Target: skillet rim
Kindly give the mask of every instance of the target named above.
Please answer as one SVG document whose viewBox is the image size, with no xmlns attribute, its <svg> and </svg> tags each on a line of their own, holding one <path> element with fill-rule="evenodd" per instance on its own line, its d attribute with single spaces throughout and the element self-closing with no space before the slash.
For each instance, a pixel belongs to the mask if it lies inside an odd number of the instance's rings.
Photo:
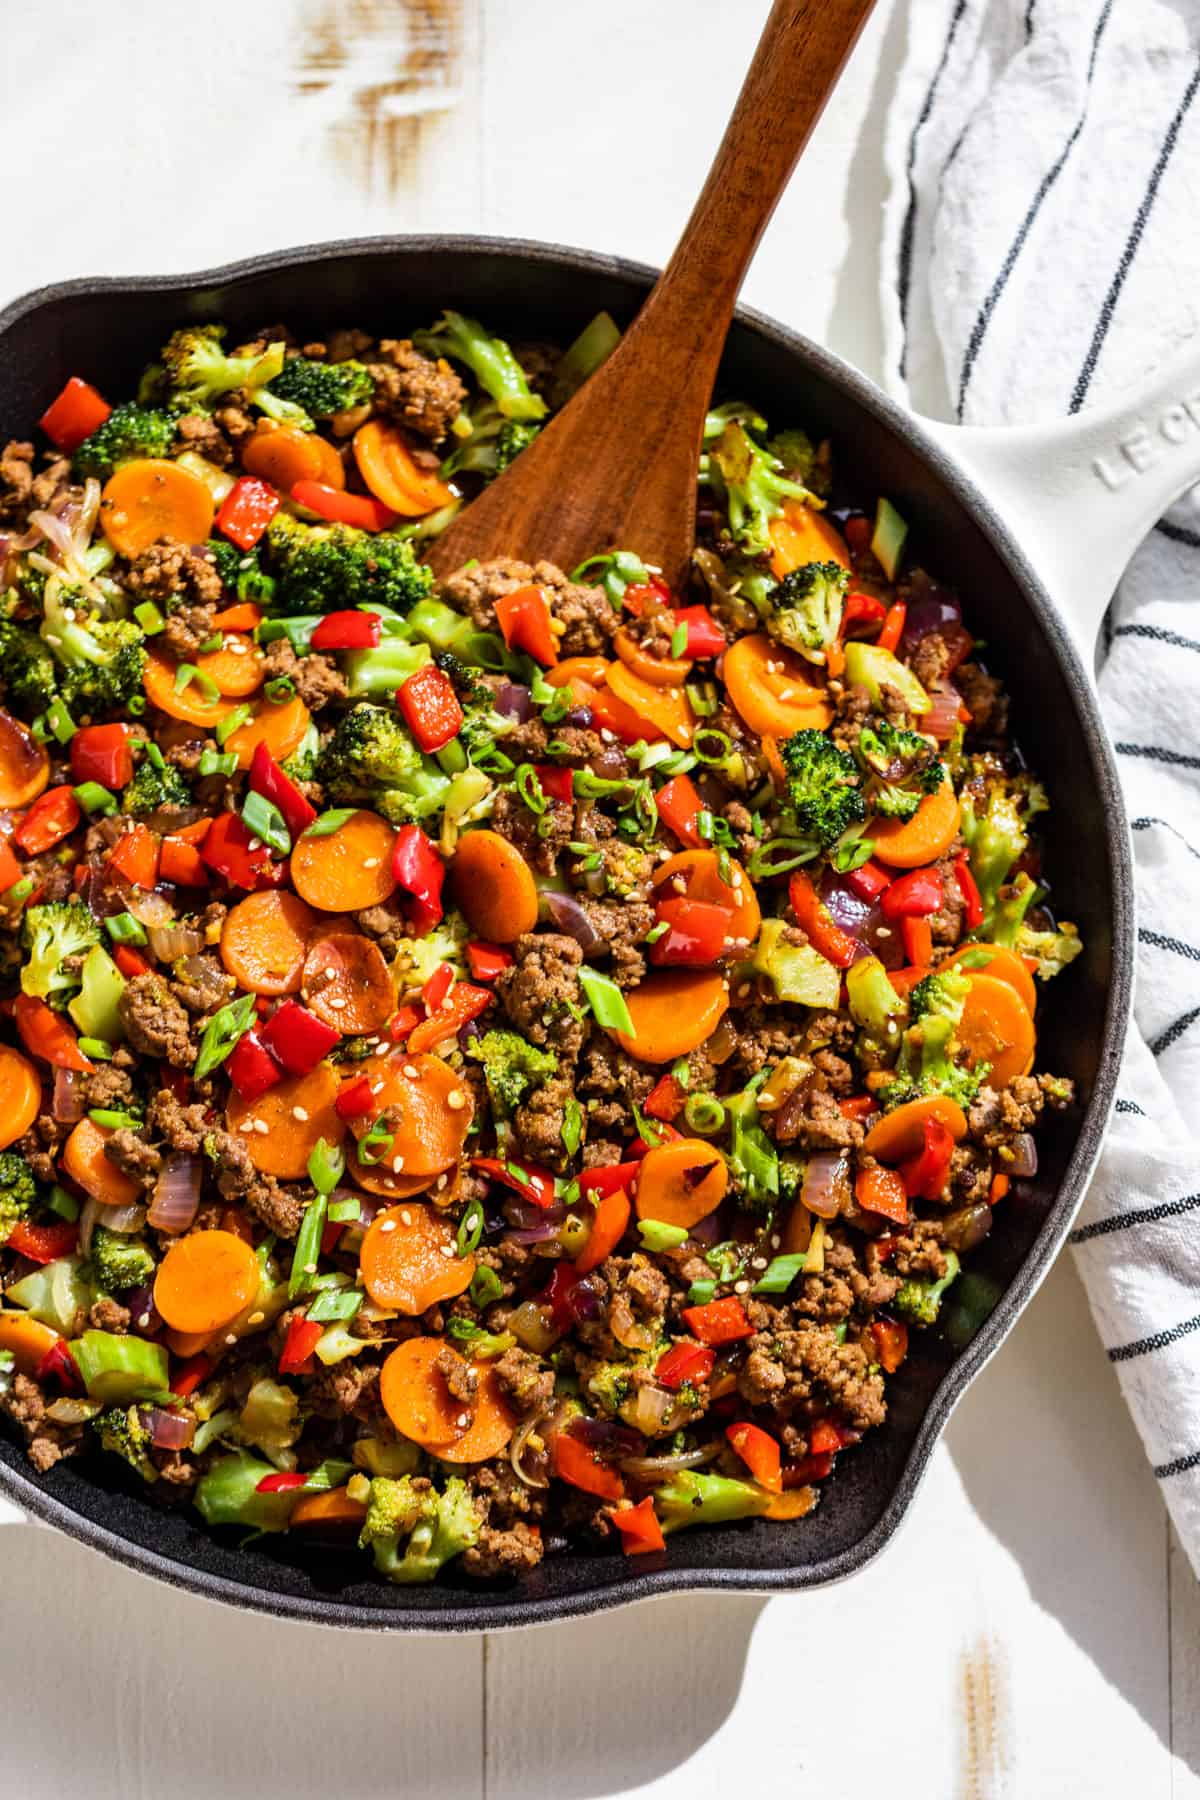
<svg viewBox="0 0 1200 1800">
<path fill-rule="evenodd" d="M 466 1601 L 429 1613 L 403 1605 L 375 1610 L 315 1593 L 306 1598 L 219 1576 L 126 1540 L 41 1488 L 23 1469 L 0 1462 L 0 1492 L 34 1518 L 142 1573 L 189 1592 L 261 1613 L 343 1628 L 428 1635 L 498 1630 L 593 1614 L 659 1595 L 706 1591 L 769 1595 L 822 1587 L 856 1574 L 879 1555 L 907 1516 L 949 1417 L 970 1384 L 1003 1343 L 1061 1249 L 1080 1204 L 1112 1114 L 1133 986 L 1134 900 L 1131 841 L 1114 755 L 1100 716 L 1095 689 L 1084 670 L 1074 642 L 1008 523 L 942 445 L 927 435 L 921 421 L 834 353 L 755 308 L 738 306 L 734 320 L 826 379 L 909 447 L 983 533 L 1021 591 L 1067 680 L 1095 781 L 1112 875 L 1112 955 L 1103 1037 L 1091 1096 L 1058 1190 L 1031 1249 L 994 1312 L 949 1368 L 932 1396 L 890 1499 L 870 1531 L 842 1553 L 815 1564 L 764 1572 L 735 1568 L 631 1570 L 605 1588 L 525 1600 L 519 1590 L 484 1607 Z M 193 293 L 336 258 L 444 253 L 504 257 L 591 275 L 604 274 L 648 289 L 660 271 L 639 261 L 546 241 L 475 234 L 424 233 L 339 240 L 281 248 L 200 271 L 144 276 L 77 277 L 31 290 L 0 311 L 0 354 L 8 331 L 26 316 L 60 301 L 173 291 Z"/>
</svg>

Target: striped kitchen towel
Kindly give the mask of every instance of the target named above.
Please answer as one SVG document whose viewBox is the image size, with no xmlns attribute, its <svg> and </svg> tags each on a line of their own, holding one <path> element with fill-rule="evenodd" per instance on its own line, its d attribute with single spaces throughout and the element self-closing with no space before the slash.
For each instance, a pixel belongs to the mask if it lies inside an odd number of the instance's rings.
<svg viewBox="0 0 1200 1800">
<path fill-rule="evenodd" d="M 972 424 L 1037 422 L 1117 397 L 1199 331 L 1200 233 L 1196 228 L 1200 159 L 1200 0 L 909 0 L 909 46 L 889 126 L 890 199 L 883 271 L 888 383 L 919 412 Z M 1200 1571 L 1200 918 L 1200 508 L 1193 494 L 1161 522 L 1135 557 L 1108 614 L 1099 684 L 1104 715 L 1118 753 L 1133 830 L 1140 929 L 1135 1014 L 1110 1138 L 1072 1239 L 1095 1319 L 1192 1564 Z"/>
</svg>

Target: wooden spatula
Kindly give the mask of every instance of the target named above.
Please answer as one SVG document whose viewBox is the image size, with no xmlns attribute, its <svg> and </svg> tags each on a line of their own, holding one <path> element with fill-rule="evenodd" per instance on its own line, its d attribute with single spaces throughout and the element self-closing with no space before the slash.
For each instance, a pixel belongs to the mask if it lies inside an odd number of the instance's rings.
<svg viewBox="0 0 1200 1800">
<path fill-rule="evenodd" d="M 693 549 L 697 474 L 704 420 L 737 295 L 756 246 L 875 0 L 776 0 L 716 157 L 676 252 L 617 349 L 504 475 L 492 483 L 432 545 L 428 560 L 443 578 L 471 558 L 514 556 L 530 562 L 545 558 L 568 570 L 589 554 L 618 546 L 634 550 L 678 589 L 686 576 Z M 798 271 L 809 252 L 797 244 Z"/>
</svg>

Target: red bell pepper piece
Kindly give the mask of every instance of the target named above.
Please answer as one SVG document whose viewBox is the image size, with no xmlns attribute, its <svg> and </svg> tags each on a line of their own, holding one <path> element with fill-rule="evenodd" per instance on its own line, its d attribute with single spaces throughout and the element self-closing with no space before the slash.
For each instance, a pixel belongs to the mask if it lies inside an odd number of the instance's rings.
<svg viewBox="0 0 1200 1800">
<path fill-rule="evenodd" d="M 721 655 L 728 646 L 728 641 L 720 626 L 706 607 L 702 605 L 693 605 L 675 610 L 674 617 L 676 629 L 682 625 L 688 633 L 683 655 L 692 660 L 714 658 Z"/>
<path fill-rule="evenodd" d="M 263 1043 L 258 1030 L 252 1028 L 239 1039 L 229 1057 L 227 1067 L 233 1085 L 244 1099 L 254 1099 L 282 1080 L 283 1071 Z"/>
<path fill-rule="evenodd" d="M 869 860 L 858 868 L 848 873 L 843 879 L 857 897 L 867 902 L 873 902 L 891 882 L 893 876 L 873 861 Z"/>
<path fill-rule="evenodd" d="M 810 878 L 801 871 L 796 871 L 789 880 L 789 898 L 798 923 L 816 950 L 838 968 L 848 968 L 858 955 L 859 943 L 835 923 L 822 902 Z"/>
<path fill-rule="evenodd" d="M 554 1264 L 549 1282 L 540 1297 L 541 1303 L 549 1308 L 554 1325 L 561 1331 L 567 1330 L 574 1321 L 574 1314 L 569 1301 L 570 1294 L 583 1278 L 583 1274 L 572 1262 L 562 1259 Z"/>
<path fill-rule="evenodd" d="M 608 687 L 594 689 L 587 701 L 595 727 L 599 732 L 609 731 L 615 739 L 631 744 L 643 739 L 647 741 L 663 741 L 663 734 L 648 727 L 625 701 L 618 698 Z"/>
<path fill-rule="evenodd" d="M 837 1103 L 843 1116 L 860 1123 L 878 1109 L 878 1105 L 872 1096 L 864 1094 L 842 1098 Z"/>
<path fill-rule="evenodd" d="M 437 1011 L 442 1005 L 454 984 L 455 976 L 453 967 L 448 963 L 442 963 L 434 971 L 422 988 L 421 998 L 430 1013 Z"/>
<path fill-rule="evenodd" d="M 663 1386 L 676 1390 L 685 1383 L 697 1385 L 707 1380 L 714 1366 L 715 1356 L 713 1349 L 698 1344 L 684 1341 L 673 1344 L 657 1362 L 654 1378 Z"/>
<path fill-rule="evenodd" d="M 583 1170 L 578 1177 L 581 1194 L 601 1198 L 622 1188 L 631 1193 L 640 1172 L 640 1163 L 636 1160 L 628 1160 L 621 1163 L 602 1165 Z"/>
<path fill-rule="evenodd" d="M 661 576 L 651 574 L 646 584 L 632 584 L 627 587 L 622 598 L 622 606 L 636 617 L 640 616 L 649 600 L 671 607 L 673 602 L 673 597 L 670 587 Z"/>
<path fill-rule="evenodd" d="M 263 1477 L 256 1486 L 256 1492 L 268 1493 L 283 1492 L 301 1488 L 307 1483 L 308 1475 L 301 1471 L 279 1471 Z"/>
<path fill-rule="evenodd" d="M 719 959 L 724 949 L 732 917 L 730 910 L 713 904 L 681 897 L 658 901 L 656 911 L 658 920 L 668 925 L 667 931 L 650 946 L 649 960 L 657 966 L 707 967 Z"/>
<path fill-rule="evenodd" d="M 696 827 L 696 817 L 704 809 L 702 800 L 694 784 L 686 774 L 680 774 L 668 781 L 654 796 L 659 819 L 680 841 L 692 847 L 700 847 L 703 841 Z"/>
<path fill-rule="evenodd" d="M 75 783 L 96 782 L 111 790 L 123 789 L 132 780 L 133 770 L 132 750 L 127 728 L 120 723 L 82 727 L 76 731 L 70 742 L 69 753 L 71 772 Z"/>
<path fill-rule="evenodd" d="M 532 1163 L 524 1158 L 507 1161 L 492 1157 L 472 1157 L 472 1167 L 497 1183 L 506 1187 L 542 1209 L 554 1204 L 554 1177 L 551 1172 Z"/>
<path fill-rule="evenodd" d="M 256 545 L 280 507 L 281 501 L 278 493 L 267 481 L 251 476 L 242 476 L 235 482 L 219 508 L 215 522 L 217 529 L 244 551 L 248 551 Z"/>
<path fill-rule="evenodd" d="M 85 1072 L 91 1071 L 95 1066 L 78 1048 L 75 1032 L 62 1016 L 53 1012 L 44 1000 L 20 992 L 13 1000 L 13 1015 L 20 1038 L 32 1055 L 55 1066 Z"/>
<path fill-rule="evenodd" d="M 625 1491 L 624 1484 L 616 1470 L 598 1461 L 594 1452 L 567 1431 L 561 1431 L 554 1439 L 555 1471 L 559 1478 L 584 1491 L 604 1499 L 615 1501 L 624 1497 Z"/>
<path fill-rule="evenodd" d="M 77 1366 L 64 1339 L 59 1338 L 40 1360 L 35 1369 L 35 1379 L 43 1384 L 50 1380 L 56 1381 L 65 1392 L 81 1396 L 85 1391 L 85 1386 Z"/>
<path fill-rule="evenodd" d="M 781 1453 L 778 1441 L 761 1428 L 750 1422 L 736 1422 L 727 1427 L 726 1437 L 761 1487 L 775 1493 L 782 1492 Z"/>
<path fill-rule="evenodd" d="M 408 1037 L 408 1048 L 415 1053 L 426 1051 L 456 1033 L 461 1027 L 480 1015 L 495 998 L 489 989 L 476 987 L 466 982 L 458 982 L 451 989 L 439 1007 L 413 1028 Z"/>
<path fill-rule="evenodd" d="M 64 785 L 45 790 L 33 804 L 13 833 L 13 842 L 28 855 L 39 855 L 53 847 L 76 828 L 81 818 L 81 810 L 69 786 Z"/>
<path fill-rule="evenodd" d="M 855 1193 L 860 1207 L 888 1218 L 897 1223 L 905 1223 L 908 1217 L 908 1198 L 903 1180 L 896 1170 L 875 1165 L 860 1169 L 856 1180 Z"/>
<path fill-rule="evenodd" d="M 202 819 L 163 838 L 160 851 L 159 871 L 160 879 L 181 886 L 199 887 L 207 882 L 207 873 L 199 847 L 206 839 L 212 826 L 212 819 Z"/>
<path fill-rule="evenodd" d="M 382 622 L 380 614 L 354 609 L 329 612 L 315 628 L 310 639 L 311 647 L 317 651 L 335 651 L 377 647 L 382 638 Z"/>
<path fill-rule="evenodd" d="M 883 626 L 876 641 L 879 647 L 886 649 L 894 654 L 898 649 L 905 627 L 907 612 L 906 603 L 897 602 L 888 608 Z"/>
<path fill-rule="evenodd" d="M 302 1374 L 308 1372 L 309 1360 L 324 1330 L 321 1324 L 302 1317 L 295 1317 L 290 1322 L 278 1366 L 280 1374 Z"/>
<path fill-rule="evenodd" d="M 809 1429 L 809 1453 L 813 1455 L 822 1455 L 836 1453 L 842 1446 L 842 1437 L 836 1425 L 828 1418 L 821 1418 L 813 1421 Z"/>
<path fill-rule="evenodd" d="M 543 666 L 554 666 L 558 661 L 557 638 L 553 630 L 553 618 L 546 592 L 538 586 L 528 586 L 498 598 L 494 603 L 494 608 L 507 648 L 526 652 Z"/>
<path fill-rule="evenodd" d="M 839 635 L 843 637 L 850 636 L 852 628 L 858 627 L 863 634 L 883 625 L 887 615 L 887 608 L 878 598 L 859 592 L 850 592 L 845 601 Z"/>
<path fill-rule="evenodd" d="M 133 947 L 128 945 L 118 944 L 113 947 L 113 959 L 121 973 L 129 980 L 151 972 L 152 964 Z"/>
<path fill-rule="evenodd" d="M 970 867 L 968 854 L 964 851 L 959 853 L 954 862 L 954 874 L 960 895 L 965 905 L 964 925 L 966 930 L 974 931 L 983 923 L 984 911 L 981 895 Z"/>
<path fill-rule="evenodd" d="M 222 876 L 231 885 L 251 890 L 279 885 L 286 876 L 286 864 L 273 862 L 269 850 L 262 843 L 252 850 L 253 835 L 238 814 L 226 812 L 214 819 L 200 851 L 203 863 L 214 872 Z"/>
<path fill-rule="evenodd" d="M 131 823 L 110 852 L 108 858 L 108 867 L 120 874 L 132 885 L 148 891 L 154 888 L 158 879 L 160 847 L 159 838 L 139 821 Z"/>
<path fill-rule="evenodd" d="M 740 1300 L 730 1296 L 706 1304 L 685 1308 L 681 1316 L 691 1332 L 703 1344 L 713 1348 L 754 1335 L 754 1328 L 750 1323 Z"/>
<path fill-rule="evenodd" d="M 0 835 L 0 893 L 5 892 L 22 878 L 21 866 L 13 852 L 7 837 Z"/>
<path fill-rule="evenodd" d="M 892 880 L 884 890 L 880 898 L 880 907 L 885 918 L 890 924 L 905 918 L 923 918 L 935 913 L 942 907 L 944 896 L 942 878 L 936 867 L 930 866 L 910 871 Z"/>
<path fill-rule="evenodd" d="M 430 753 L 439 750 L 456 737 L 463 724 L 464 715 L 450 679 L 431 661 L 418 668 L 399 688 L 396 697 L 400 711 L 413 737 L 423 752 Z"/>
<path fill-rule="evenodd" d="M 905 1322 L 888 1319 L 880 1319 L 872 1322 L 871 1329 L 875 1341 L 877 1361 L 886 1373 L 895 1373 L 905 1360 L 908 1350 L 908 1329 Z"/>
<path fill-rule="evenodd" d="M 110 416 L 112 409 L 93 386 L 77 377 L 71 377 L 39 420 L 41 428 L 56 446 L 64 452 L 72 452 Z"/>
<path fill-rule="evenodd" d="M 909 916 L 901 919 L 900 923 L 902 944 L 909 965 L 918 969 L 928 969 L 932 959 L 932 932 L 928 919 Z"/>
<path fill-rule="evenodd" d="M 413 1003 L 407 1003 L 398 1009 L 389 1022 L 388 1034 L 394 1042 L 403 1042 L 424 1018 L 420 1005 Z"/>
<path fill-rule="evenodd" d="M 177 1363 L 171 1379 L 171 1392 L 178 1397 L 183 1398 L 191 1394 L 208 1379 L 215 1365 L 209 1357 L 202 1353 Z"/>
<path fill-rule="evenodd" d="M 367 1117 L 375 1110 L 375 1102 L 370 1080 L 366 1075 L 343 1085 L 334 1102 L 335 1110 L 340 1118 L 346 1120 Z"/>
<path fill-rule="evenodd" d="M 78 1222 L 58 1221 L 51 1224 L 36 1224 L 22 1218 L 7 1237 L 6 1248 L 36 1263 L 43 1265 L 72 1253 L 78 1240 Z"/>
<path fill-rule="evenodd" d="M 276 806 L 283 817 L 293 842 L 316 820 L 317 812 L 292 780 L 271 756 L 265 744 L 260 741 L 254 748 L 247 782 L 251 789 Z"/>
<path fill-rule="evenodd" d="M 445 866 L 434 844 L 417 825 L 405 825 L 396 833 L 392 871 L 397 884 L 410 898 L 405 910 L 415 936 L 425 936 L 443 917 L 442 891 L 445 874 Z"/>
<path fill-rule="evenodd" d="M 655 1127 L 654 1143 L 650 1142 L 640 1136 L 636 1137 L 626 1148 L 625 1154 L 628 1159 L 640 1162 L 650 1148 L 660 1144 L 679 1140 L 682 1135 L 670 1122 L 658 1121 Z"/>
<path fill-rule="evenodd" d="M 514 959 L 513 954 L 503 947 L 481 941 L 470 941 L 466 946 L 466 954 L 471 975 L 476 982 L 492 982 L 506 968 L 512 966 Z"/>
<path fill-rule="evenodd" d="M 356 494 L 339 490 L 320 482 L 305 479 L 295 483 L 290 491 L 292 500 L 330 522 L 342 523 L 371 532 L 387 529 L 395 523 L 399 515 L 372 496 Z"/>
<path fill-rule="evenodd" d="M 621 1539 L 624 1553 L 629 1556 L 665 1551 L 665 1540 L 654 1507 L 652 1497 L 648 1495 L 635 1506 L 615 1507 L 608 1514 Z"/>
<path fill-rule="evenodd" d="M 810 1455 L 786 1466 L 782 1471 L 782 1486 L 785 1491 L 826 1478 L 832 1472 L 834 1461 L 834 1453 L 825 1453 L 818 1455 Z"/>
<path fill-rule="evenodd" d="M 941 1198 L 947 1182 L 955 1140 L 946 1126 L 937 1118 L 927 1117 L 923 1122 L 923 1145 L 921 1151 L 898 1166 L 908 1197 L 935 1201 Z"/>
<path fill-rule="evenodd" d="M 659 1078 L 643 1104 L 642 1111 L 647 1116 L 668 1123 L 674 1120 L 683 1109 L 686 1098 L 684 1091 L 673 1075 L 668 1073 Z"/>
<path fill-rule="evenodd" d="M 287 999 L 259 1031 L 260 1042 L 288 1074 L 302 1075 L 314 1068 L 340 1041 L 340 1034 L 293 999 Z"/>
<path fill-rule="evenodd" d="M 573 773 L 571 769 L 552 765 L 538 764 L 536 770 L 538 780 L 544 794 L 559 804 L 571 804 L 574 798 Z"/>
</svg>

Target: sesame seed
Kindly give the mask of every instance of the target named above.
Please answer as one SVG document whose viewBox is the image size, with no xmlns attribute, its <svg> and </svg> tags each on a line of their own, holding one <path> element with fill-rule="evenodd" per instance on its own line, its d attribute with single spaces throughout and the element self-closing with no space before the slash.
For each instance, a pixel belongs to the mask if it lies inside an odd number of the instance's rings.
<svg viewBox="0 0 1200 1800">
<path fill-rule="evenodd" d="M 148 1327 L 151 1322 L 151 1315 L 147 1313 L 140 1315 L 137 1321 L 138 1325 L 142 1328 Z"/>
<path fill-rule="evenodd" d="M 236 1335 L 232 1333 L 225 1335 L 224 1342 L 227 1346 L 234 1346 L 238 1342 Z"/>
<path fill-rule="evenodd" d="M 469 1424 L 470 1415 L 465 1412 L 457 1416 L 456 1423 L 458 1427 L 465 1430 Z"/>
<path fill-rule="evenodd" d="M 779 698 L 786 703 L 796 698 L 797 690 L 793 687 L 788 687 L 780 690 Z"/>
<path fill-rule="evenodd" d="M 75 621 L 77 614 L 76 609 L 69 607 L 63 608 L 63 617 L 69 621 Z"/>
<path fill-rule="evenodd" d="M 295 1105 L 292 1109 L 292 1117 L 299 1122 L 307 1122 L 309 1115 L 307 1109 L 299 1105 Z"/>
<path fill-rule="evenodd" d="M 454 1257 L 456 1253 L 454 1245 L 448 1243 L 441 1246 L 441 1254 L 445 1257 L 449 1259 Z"/>
<path fill-rule="evenodd" d="M 388 1053 L 389 1045 L 380 1042 L 374 1050 L 375 1057 L 383 1057 Z"/>
<path fill-rule="evenodd" d="M 746 998 L 751 992 L 751 985 L 748 981 L 740 983 L 736 991 L 737 998 L 742 999 Z"/>
<path fill-rule="evenodd" d="M 440 1192 L 447 1184 L 448 1179 L 447 1175 L 443 1173 L 438 1176 L 434 1185 L 436 1190 Z"/>
<path fill-rule="evenodd" d="M 381 1235 L 392 1232 L 397 1228 L 395 1220 L 384 1220 L 380 1226 Z M 408 1223 L 407 1216 L 402 1214 L 402 1218 Z"/>
<path fill-rule="evenodd" d="M 330 965 L 325 968 L 324 973 L 325 977 L 328 981 L 332 981 L 336 980 L 339 972 L 335 966 Z"/>
<path fill-rule="evenodd" d="M 269 1128 L 267 1122 L 261 1119 L 254 1120 L 254 1131 L 260 1135 L 268 1135 Z"/>
<path fill-rule="evenodd" d="M 391 1160 L 391 1169 L 393 1173 L 398 1175 L 403 1170 L 404 1164 L 404 1157 L 401 1155 L 396 1155 Z"/>
<path fill-rule="evenodd" d="M 253 1131 L 255 1122 L 251 1119 L 247 1118 L 239 1123 L 238 1130 L 244 1133 L 249 1133 Z"/>
<path fill-rule="evenodd" d="M 749 1292 L 751 1284 L 748 1280 L 743 1279 L 734 1284 L 734 1292 L 737 1294 L 743 1294 Z"/>
<path fill-rule="evenodd" d="M 241 638 L 234 636 L 226 636 L 224 640 L 224 647 L 235 655 L 244 655 L 248 653 L 249 647 Z"/>
<path fill-rule="evenodd" d="M 769 660 L 766 665 L 766 671 L 771 674 L 781 673 L 784 666 L 782 662 L 775 660 Z"/>
<path fill-rule="evenodd" d="M 419 1072 L 414 1064 L 410 1063 L 405 1063 L 402 1071 L 405 1077 L 411 1080 L 418 1080 Z"/>
<path fill-rule="evenodd" d="M 362 866 L 367 869 L 372 869 L 379 866 L 381 859 L 377 857 L 370 857 L 363 860 Z"/>
<path fill-rule="evenodd" d="M 452 1110 L 462 1110 L 467 1103 L 466 1096 L 462 1090 L 454 1088 L 447 1095 L 447 1105 Z"/>
<path fill-rule="evenodd" d="M 343 1010 L 347 1004 L 347 1000 L 344 996 L 332 995 L 324 995 L 325 1004 L 331 1009 L 336 1010 Z"/>
<path fill-rule="evenodd" d="M 780 1235 L 776 1233 L 771 1236 L 770 1241 L 770 1245 L 773 1250 L 777 1250 L 781 1244 L 781 1239 Z"/>
<path fill-rule="evenodd" d="M 752 1259 L 751 1268 L 757 1270 L 764 1270 L 768 1265 L 766 1258 L 760 1256 Z"/>
<path fill-rule="evenodd" d="M 247 846 L 248 850 L 252 852 L 262 848 L 262 840 L 256 837 L 251 837 Z"/>
<path fill-rule="evenodd" d="M 364 1042 L 368 1045 L 373 1046 L 379 1043 L 378 1034 L 374 1034 L 364 1038 Z"/>
<path fill-rule="evenodd" d="M 265 1319 L 265 1313 L 260 1310 L 257 1310 L 248 1316 L 247 1323 L 250 1325 L 257 1325 L 263 1323 Z"/>
<path fill-rule="evenodd" d="M 412 1214 L 410 1210 L 406 1208 L 401 1210 L 400 1217 L 401 1222 L 407 1227 L 410 1227 L 412 1223 Z"/>
<path fill-rule="evenodd" d="M 304 1271 L 306 1274 L 313 1275 L 317 1273 L 318 1265 L 315 1261 L 310 1261 L 304 1265 Z"/>
<path fill-rule="evenodd" d="M 600 733 L 602 741 L 606 743 L 612 743 L 616 741 L 615 733 L 611 729 L 602 727 Z"/>
<path fill-rule="evenodd" d="M 889 938 L 892 934 L 891 929 L 885 926 L 880 926 L 876 928 L 876 936 L 882 938 Z"/>
<path fill-rule="evenodd" d="M 382 1080 L 371 1084 L 371 1090 L 373 1094 L 378 1094 L 383 1091 L 385 1084 Z"/>
<path fill-rule="evenodd" d="M 672 877 L 670 884 L 674 891 L 681 894 L 685 894 L 687 885 L 685 877 L 681 874 Z"/>
<path fill-rule="evenodd" d="M 53 647 L 61 647 L 62 643 L 61 636 L 46 634 L 45 641 Z"/>
</svg>

